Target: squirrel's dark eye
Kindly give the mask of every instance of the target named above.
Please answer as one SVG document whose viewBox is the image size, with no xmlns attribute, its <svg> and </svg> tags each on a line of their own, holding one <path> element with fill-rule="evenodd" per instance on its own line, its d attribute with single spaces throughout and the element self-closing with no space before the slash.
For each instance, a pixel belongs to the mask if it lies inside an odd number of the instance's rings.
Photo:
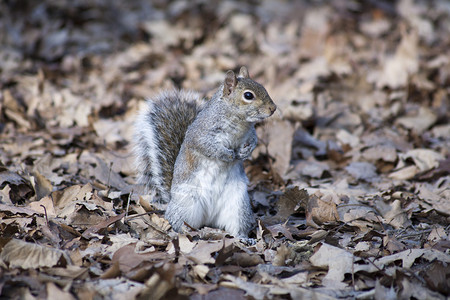
<svg viewBox="0 0 450 300">
<path fill-rule="evenodd" d="M 245 92 L 244 94 L 244 98 L 247 100 L 253 100 L 255 98 L 253 93 L 251 92 Z"/>
</svg>

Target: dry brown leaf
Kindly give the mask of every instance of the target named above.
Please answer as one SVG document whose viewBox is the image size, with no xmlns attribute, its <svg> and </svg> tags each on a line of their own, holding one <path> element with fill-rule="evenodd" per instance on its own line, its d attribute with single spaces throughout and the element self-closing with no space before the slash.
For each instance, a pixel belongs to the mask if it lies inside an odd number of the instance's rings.
<svg viewBox="0 0 450 300">
<path fill-rule="evenodd" d="M 36 194 L 37 200 L 40 200 L 51 193 L 53 189 L 51 182 L 37 171 L 36 170 L 33 174 L 33 176 L 34 180 L 34 185 L 32 180 L 32 183 Z"/>
<path fill-rule="evenodd" d="M 419 169 L 415 166 L 413 165 L 414 166 L 409 166 L 393 172 L 389 174 L 389 177 L 396 180 L 408 180 L 412 178 L 419 173 Z"/>
<path fill-rule="evenodd" d="M 382 160 L 388 162 L 395 162 L 397 159 L 397 153 L 395 147 L 394 147 L 390 145 L 377 145 L 373 147 L 371 147 L 363 151 L 362 156 L 366 159 L 372 162 L 376 162 L 378 160 Z"/>
<path fill-rule="evenodd" d="M 224 279 L 229 281 L 221 282 L 221 286 L 237 288 L 244 290 L 246 294 L 256 299 L 265 299 L 269 291 L 269 288 L 255 283 L 249 282 L 247 282 L 242 279 L 241 278 L 230 275 L 226 275 L 225 274 Z"/>
<path fill-rule="evenodd" d="M 90 227 L 86 230 L 83 232 L 82 237 L 87 239 L 91 238 L 92 234 L 94 234 L 100 231 L 105 229 L 110 225 L 120 220 L 125 216 L 125 212 L 116 216 L 110 217 L 94 226 Z"/>
<path fill-rule="evenodd" d="M 275 255 L 272 261 L 272 264 L 275 266 L 284 266 L 288 263 L 288 259 L 291 257 L 291 253 L 292 249 L 288 248 L 285 244 L 283 244 L 279 247 L 278 247 Z"/>
<path fill-rule="evenodd" d="M 47 282 L 46 286 L 47 294 L 48 299 L 68 300 L 74 300 L 76 299 L 73 295 L 68 292 L 63 290 L 58 287 L 52 282 Z"/>
<path fill-rule="evenodd" d="M 357 180 L 362 180 L 366 181 L 371 182 L 378 180 L 378 175 L 376 171 L 376 167 L 372 164 L 367 162 L 351 162 L 345 169 L 349 174 Z"/>
<path fill-rule="evenodd" d="M 308 161 L 302 161 L 298 162 L 295 166 L 295 171 L 304 176 L 308 176 L 314 178 L 321 178 L 325 177 L 326 173 L 329 177 L 329 171 L 330 169 L 328 164 L 309 159 Z"/>
<path fill-rule="evenodd" d="M 24 207 L 18 207 L 14 205 L 9 205 L 1 204 L 0 202 L 0 212 L 5 212 L 9 214 L 22 214 L 26 215 L 31 216 L 37 213 L 43 213 L 42 209 L 41 208 L 40 212 Z"/>
<path fill-rule="evenodd" d="M 174 287 L 175 283 L 175 268 L 173 264 L 167 263 L 161 267 L 156 269 L 156 271 L 145 283 L 145 288 L 137 295 L 136 299 L 153 299 L 158 300 L 162 298 Z"/>
<path fill-rule="evenodd" d="M 78 279 L 87 278 L 89 272 L 88 268 L 74 265 L 68 265 L 64 267 L 55 267 L 45 270 L 45 273 L 49 275 L 72 279 Z"/>
<path fill-rule="evenodd" d="M 121 272 L 120 270 L 119 261 L 116 261 L 99 277 L 103 279 L 107 279 L 114 278 L 120 276 Z"/>
<path fill-rule="evenodd" d="M 386 235 L 383 239 L 383 244 L 384 246 L 391 254 L 399 252 L 404 250 L 407 248 L 404 244 L 397 240 L 394 236 L 390 236 Z"/>
<path fill-rule="evenodd" d="M 450 195 L 450 191 L 448 188 L 448 180 L 445 180 L 445 176 L 442 182 L 437 181 L 436 185 L 438 186 L 433 186 L 427 183 L 417 184 L 415 192 L 419 194 L 418 195 L 420 200 L 421 198 L 420 205 L 426 207 L 427 211 L 433 209 L 442 214 L 450 217 L 450 207 L 449 203 Z"/>
<path fill-rule="evenodd" d="M 310 197 L 308 201 L 306 213 L 306 218 L 307 224 L 316 228 L 320 225 L 324 223 L 331 222 L 331 223 L 336 222 L 340 220 L 336 205 L 331 198 L 326 195 L 320 193 L 316 193 L 316 194 Z"/>
<path fill-rule="evenodd" d="M 13 204 L 9 196 L 9 194 L 11 190 L 11 188 L 6 184 L 3 189 L 0 189 L 0 203 L 13 206 Z"/>
<path fill-rule="evenodd" d="M 257 254 L 251 254 L 243 252 L 244 253 L 234 253 L 231 258 L 231 263 L 235 264 L 241 267 L 245 268 L 259 265 L 264 263 L 263 259 Z"/>
<path fill-rule="evenodd" d="M 386 223 L 391 225 L 396 228 L 406 228 L 412 224 L 411 220 L 408 217 L 407 211 L 402 208 L 402 204 L 400 200 L 394 200 L 390 205 L 386 205 L 379 201 L 377 208 L 382 214 L 386 221 Z"/>
<path fill-rule="evenodd" d="M 209 271 L 210 270 L 208 266 L 204 265 L 195 265 L 193 268 L 193 270 L 198 277 L 199 275 L 199 278 L 204 279 Z"/>
<path fill-rule="evenodd" d="M 197 264 L 214 264 L 215 260 L 212 254 L 218 251 L 224 247 L 226 248 L 234 242 L 230 239 L 226 239 L 222 241 L 199 241 L 193 249 L 185 256 L 192 261 Z"/>
<path fill-rule="evenodd" d="M 187 236 L 183 234 L 179 234 L 178 237 L 178 243 L 179 251 L 185 254 L 187 254 L 191 252 L 197 244 L 197 242 L 194 242 L 190 240 Z M 166 250 L 168 254 L 175 253 L 175 248 L 173 244 L 173 242 L 171 242 L 168 246 Z"/>
<path fill-rule="evenodd" d="M 51 218 L 57 216 L 53 203 L 52 199 L 50 196 L 46 196 L 41 199 L 38 201 L 32 202 L 27 206 L 33 210 L 42 214 L 46 214 L 46 215 Z"/>
<path fill-rule="evenodd" d="M 278 174 L 284 176 L 288 170 L 291 156 L 291 148 L 294 131 L 294 126 L 288 121 L 269 121 L 264 128 L 264 135 L 267 135 L 268 147 L 268 153 L 275 158 L 275 163 L 274 161 L 273 167 Z"/>
<path fill-rule="evenodd" d="M 8 263 L 10 268 L 19 267 L 25 269 L 35 269 L 41 267 L 52 267 L 60 263 L 69 263 L 64 252 L 58 249 L 26 242 L 12 238 L 3 248 L 0 257 L 4 262 Z"/>
<path fill-rule="evenodd" d="M 13 237 L 49 250 L 65 249 L 56 266 L 25 269 L 0 260 L 0 284 L 3 298 L 20 299 L 44 298 L 117 299 L 155 298 L 230 299 L 249 297 L 259 299 L 333 299 L 337 298 L 378 299 L 443 299 L 448 296 L 448 227 L 450 188 L 448 161 L 450 140 L 448 121 L 450 65 L 448 45 L 450 11 L 445 1 L 398 0 L 368 5 L 362 1 L 191 1 L 120 1 L 111 5 L 104 0 L 79 3 L 44 0 L 15 6 L 12 1 L 0 2 L 0 28 L 7 28 L 0 51 L 0 230 L 0 252 Z M 246 64 L 252 77 L 264 85 L 279 109 L 267 124 L 257 126 L 260 144 L 246 167 L 258 222 L 255 246 L 230 239 L 224 230 L 208 228 L 176 235 L 163 217 L 165 205 L 153 201 L 150 208 L 136 204 L 140 198 L 150 201 L 154 198 L 135 184 L 131 147 L 135 116 L 148 98 L 165 89 L 180 88 L 198 91 L 201 96 L 210 97 L 221 84 L 228 69 L 236 70 Z M 315 245 L 320 241 L 344 247 L 328 254 L 329 262 L 318 268 L 307 263 Z M 131 217 L 104 235 L 86 229 L 109 229 L 99 223 L 126 211 Z M 351 272 L 345 262 L 351 252 L 355 261 Z M 88 239 L 81 237 L 81 232 L 92 236 Z M 332 264 L 343 263 L 343 270 Z"/>
<path fill-rule="evenodd" d="M 429 265 L 427 266 L 425 270 L 422 271 L 423 276 L 428 285 L 432 290 L 437 291 L 447 296 L 450 294 L 450 286 L 449 277 L 450 273 L 448 265 L 438 261 L 434 261 Z"/>
<path fill-rule="evenodd" d="M 112 257 L 112 263 L 118 262 L 120 270 L 125 275 L 142 264 L 144 264 L 147 262 L 154 262 L 162 261 L 170 259 L 174 255 L 170 255 L 163 252 L 159 252 L 149 253 L 142 254 L 136 253 L 136 244 L 128 244 L 115 251 Z"/>
<path fill-rule="evenodd" d="M 274 224 L 276 225 L 271 225 L 266 227 L 270 232 L 274 238 L 278 236 L 279 234 L 280 233 L 290 240 L 293 241 L 294 241 L 292 234 L 290 231 L 290 228 L 288 228 L 287 229 L 286 224 Z"/>
<path fill-rule="evenodd" d="M 439 166 L 440 161 L 444 161 L 444 156 L 438 152 L 428 149 L 413 149 L 404 154 L 399 155 L 402 160 L 405 161 L 410 158 L 412 159 L 419 170 L 421 172 L 427 171 L 431 169 Z"/>
<path fill-rule="evenodd" d="M 315 266 L 320 267 L 327 267 L 328 269 L 327 275 L 323 278 L 322 283 L 325 286 L 329 288 L 335 288 L 339 289 L 343 288 L 347 286 L 343 281 L 346 273 L 352 273 L 354 263 L 356 259 L 354 258 L 352 254 L 342 249 L 332 246 L 328 244 L 324 243 L 314 255 L 310 258 L 310 262 Z"/>
<path fill-rule="evenodd" d="M 420 134 L 431 126 L 437 121 L 438 117 L 433 111 L 426 107 L 420 107 L 419 111 L 418 111 L 417 115 L 413 116 L 407 116 L 401 117 L 396 120 L 396 123 L 401 125 L 406 128 L 411 129 Z"/>
<path fill-rule="evenodd" d="M 387 59 L 384 65 L 383 70 L 377 79 L 377 87 L 381 88 L 385 86 L 395 89 L 406 85 L 409 77 L 410 76 L 418 71 L 419 64 L 418 49 L 418 35 L 416 31 L 412 30 L 408 33 L 404 27 L 402 29 L 402 38 L 394 56 Z"/>
<path fill-rule="evenodd" d="M 264 223 L 271 224 L 275 224 L 281 222 L 286 222 L 290 216 L 295 212 L 297 208 L 305 209 L 308 201 L 309 196 L 305 189 L 300 189 L 296 187 L 286 189 L 285 193 L 281 196 L 277 203 L 277 213 L 275 216 L 264 219 Z"/>
</svg>

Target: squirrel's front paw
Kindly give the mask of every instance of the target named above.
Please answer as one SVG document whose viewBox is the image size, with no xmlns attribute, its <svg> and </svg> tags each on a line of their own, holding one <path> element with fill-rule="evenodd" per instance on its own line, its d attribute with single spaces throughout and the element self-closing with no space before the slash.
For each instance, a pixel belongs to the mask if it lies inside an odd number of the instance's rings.
<svg viewBox="0 0 450 300">
<path fill-rule="evenodd" d="M 236 156 L 233 150 L 227 148 L 224 153 L 221 157 L 222 160 L 226 162 L 231 162 L 235 160 L 236 158 Z"/>
<path fill-rule="evenodd" d="M 236 154 L 236 158 L 243 160 L 244 160 L 250 157 L 251 154 L 254 149 L 253 145 L 248 143 L 247 143 L 243 145 L 238 149 L 237 150 Z"/>
<path fill-rule="evenodd" d="M 252 246 L 256 244 L 257 240 L 253 238 L 245 237 L 247 236 L 238 236 L 240 242 L 247 246 Z"/>
</svg>

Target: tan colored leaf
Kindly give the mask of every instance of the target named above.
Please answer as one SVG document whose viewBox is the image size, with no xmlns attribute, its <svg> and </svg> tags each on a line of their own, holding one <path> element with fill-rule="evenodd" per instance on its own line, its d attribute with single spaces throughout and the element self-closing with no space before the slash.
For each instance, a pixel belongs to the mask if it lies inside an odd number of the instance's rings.
<svg viewBox="0 0 450 300">
<path fill-rule="evenodd" d="M 75 300 L 76 298 L 70 293 L 61 289 L 58 287 L 52 282 L 47 282 L 46 286 L 47 290 L 47 295 L 48 299 L 68 300 Z"/>
<path fill-rule="evenodd" d="M 401 207 L 401 202 L 400 200 L 396 200 L 390 204 L 390 208 L 383 214 L 383 216 L 386 220 L 387 223 L 395 227 L 396 228 L 406 228 L 412 224 L 412 223 L 408 216 L 406 211 Z"/>
<path fill-rule="evenodd" d="M 378 175 L 376 171 L 376 167 L 372 164 L 368 162 L 351 162 L 345 169 L 349 174 L 357 180 L 363 180 L 368 182 L 372 182 L 378 179 Z"/>
<path fill-rule="evenodd" d="M 271 225 L 266 227 L 270 232 L 275 239 L 278 235 L 280 233 L 287 238 L 292 241 L 294 241 L 292 234 L 286 226 L 286 224 L 274 224 L 276 225 Z"/>
<path fill-rule="evenodd" d="M 232 257 L 231 256 L 231 261 L 232 263 L 245 268 L 248 267 L 256 266 L 264 263 L 263 259 L 257 254 L 251 254 L 243 252 L 241 253 L 234 253 Z"/>
<path fill-rule="evenodd" d="M 52 198 L 48 196 L 44 196 L 40 201 L 31 202 L 28 207 L 34 210 L 43 214 L 46 212 L 48 217 L 57 217 L 53 203 Z"/>
<path fill-rule="evenodd" d="M 2 190 L 1 188 L 0 191 L 0 203 L 8 205 L 13 205 L 13 203 L 11 201 L 9 194 L 11 190 L 10 186 L 7 183 Z"/>
<path fill-rule="evenodd" d="M 439 166 L 439 162 L 445 159 L 443 155 L 435 151 L 428 149 L 413 149 L 404 154 L 405 155 L 401 154 L 400 156 L 402 160 L 407 160 L 408 158 L 412 158 L 415 164 L 418 168 L 420 172 L 423 172 Z"/>
<path fill-rule="evenodd" d="M 413 129 L 416 133 L 420 134 L 431 126 L 437 121 L 438 117 L 433 111 L 426 107 L 420 107 L 420 108 L 417 114 L 413 116 L 407 116 L 401 117 L 396 120 L 396 123 L 401 125 L 408 129 Z"/>
<path fill-rule="evenodd" d="M 174 264 L 170 263 L 166 263 L 161 267 L 156 269 L 156 271 L 145 283 L 145 287 L 140 293 L 136 299 L 153 299 L 158 300 L 164 297 L 164 295 L 174 287 L 175 283 L 175 273 L 176 269 Z"/>
<path fill-rule="evenodd" d="M 268 151 L 275 159 L 273 166 L 276 172 L 282 176 L 284 176 L 288 170 L 291 156 L 292 142 L 294 131 L 294 126 L 288 121 L 269 121 L 264 128 L 264 132 L 267 136 L 268 146 Z"/>
<path fill-rule="evenodd" d="M 409 77 L 417 72 L 419 67 L 418 44 L 418 33 L 414 30 L 408 33 L 406 28 L 402 27 L 402 40 L 397 48 L 394 56 L 387 59 L 384 65 L 383 70 L 379 75 L 377 82 L 377 87 L 380 88 L 387 86 L 394 89 L 405 86 Z"/>
<path fill-rule="evenodd" d="M 196 275 L 203 279 L 205 278 L 210 269 L 205 265 L 195 265 L 193 268 L 194 271 Z"/>
<path fill-rule="evenodd" d="M 291 257 L 291 253 L 292 249 L 287 247 L 285 244 L 282 244 L 281 246 L 277 248 L 277 251 L 275 256 L 273 259 L 272 264 L 276 266 L 284 266 L 287 264 L 287 260 Z"/>
<path fill-rule="evenodd" d="M 3 261 L 8 263 L 10 268 L 19 267 L 25 269 L 35 269 L 41 267 L 52 267 L 58 264 L 64 256 L 64 252 L 60 250 L 40 245 L 34 243 L 30 243 L 15 239 L 11 239 L 3 248 L 0 257 Z"/>
<path fill-rule="evenodd" d="M 308 194 L 305 189 L 299 189 L 297 186 L 292 188 L 287 188 L 284 194 L 280 198 L 277 203 L 277 213 L 275 216 L 264 219 L 264 223 L 271 224 L 275 224 L 281 222 L 286 222 L 291 214 L 295 213 L 296 209 L 300 208 L 305 209 L 309 198 Z"/>
<path fill-rule="evenodd" d="M 135 247 L 136 249 L 136 244 L 129 244 L 122 247 L 115 252 L 112 258 L 112 262 L 114 263 L 117 261 L 122 274 L 126 274 L 143 264 L 147 262 L 152 262 L 161 261 L 170 258 L 174 256 L 163 252 L 157 252 L 141 254 L 136 252 Z"/>
<path fill-rule="evenodd" d="M 88 228 L 88 229 L 83 232 L 82 237 L 86 238 L 86 239 L 90 238 L 93 233 L 96 233 L 100 231 L 101 230 L 105 229 L 110 225 L 120 220 L 125 216 L 125 212 L 122 213 L 116 216 L 110 217 L 106 219 L 98 224 Z"/>
<path fill-rule="evenodd" d="M 314 255 L 310 258 L 310 262 L 315 266 L 320 267 L 328 267 L 328 271 L 327 275 L 323 279 L 322 284 L 327 287 L 332 288 L 345 288 L 347 285 L 341 282 L 345 279 L 344 278 L 346 273 L 351 273 L 355 258 L 354 258 L 352 254 L 342 249 L 324 243 Z"/>
<path fill-rule="evenodd" d="M 43 213 L 42 209 L 39 210 L 41 211 L 36 211 L 32 209 L 24 207 L 20 207 L 13 205 L 9 205 L 1 204 L 0 202 L 0 212 L 5 212 L 9 214 L 22 214 L 26 215 L 31 216 L 37 213 Z"/>
<path fill-rule="evenodd" d="M 389 174 L 389 177 L 393 179 L 400 180 L 407 180 L 412 178 L 417 174 L 419 173 L 419 169 L 416 166 L 412 165 L 414 166 L 409 166 L 393 172 Z"/>
<path fill-rule="evenodd" d="M 185 256 L 197 264 L 214 264 L 216 259 L 211 255 L 215 252 L 217 252 L 224 247 L 227 247 L 233 243 L 233 240 L 229 239 L 225 239 L 224 241 L 206 241 L 200 240 L 190 253 Z"/>
<path fill-rule="evenodd" d="M 37 200 L 39 200 L 48 195 L 52 192 L 53 188 L 53 187 L 50 181 L 42 175 L 37 171 L 37 170 L 33 172 L 34 184 L 33 186 L 35 190 L 36 194 Z"/>
<path fill-rule="evenodd" d="M 335 222 L 340 220 L 336 205 L 328 195 L 324 195 L 320 193 L 316 193 L 316 194 L 310 197 L 307 205 L 307 209 L 306 214 L 307 224 L 311 224 L 313 226 L 317 226 L 316 224 L 320 225 L 327 222 Z"/>
<path fill-rule="evenodd" d="M 247 282 L 242 279 L 241 278 L 230 275 L 226 275 L 225 274 L 224 279 L 229 281 L 221 282 L 221 286 L 223 286 L 237 288 L 244 290 L 246 293 L 256 299 L 265 299 L 269 291 L 269 288 L 252 282 Z"/>
</svg>

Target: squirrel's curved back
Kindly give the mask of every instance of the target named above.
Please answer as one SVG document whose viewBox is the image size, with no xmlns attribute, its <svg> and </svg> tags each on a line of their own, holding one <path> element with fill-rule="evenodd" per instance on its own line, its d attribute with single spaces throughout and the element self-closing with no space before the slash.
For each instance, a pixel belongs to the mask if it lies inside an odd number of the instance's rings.
<svg viewBox="0 0 450 300">
<path fill-rule="evenodd" d="M 175 162 L 184 139 L 187 129 L 196 117 L 199 112 L 203 107 L 205 103 L 197 93 L 179 90 L 168 91 L 164 92 L 152 99 L 147 99 L 147 109 L 140 114 L 135 124 L 134 149 L 136 160 L 136 164 L 138 171 L 138 183 L 145 185 L 146 189 L 153 187 L 159 192 L 163 200 L 167 202 L 170 200 L 170 192 Z"/>
</svg>

